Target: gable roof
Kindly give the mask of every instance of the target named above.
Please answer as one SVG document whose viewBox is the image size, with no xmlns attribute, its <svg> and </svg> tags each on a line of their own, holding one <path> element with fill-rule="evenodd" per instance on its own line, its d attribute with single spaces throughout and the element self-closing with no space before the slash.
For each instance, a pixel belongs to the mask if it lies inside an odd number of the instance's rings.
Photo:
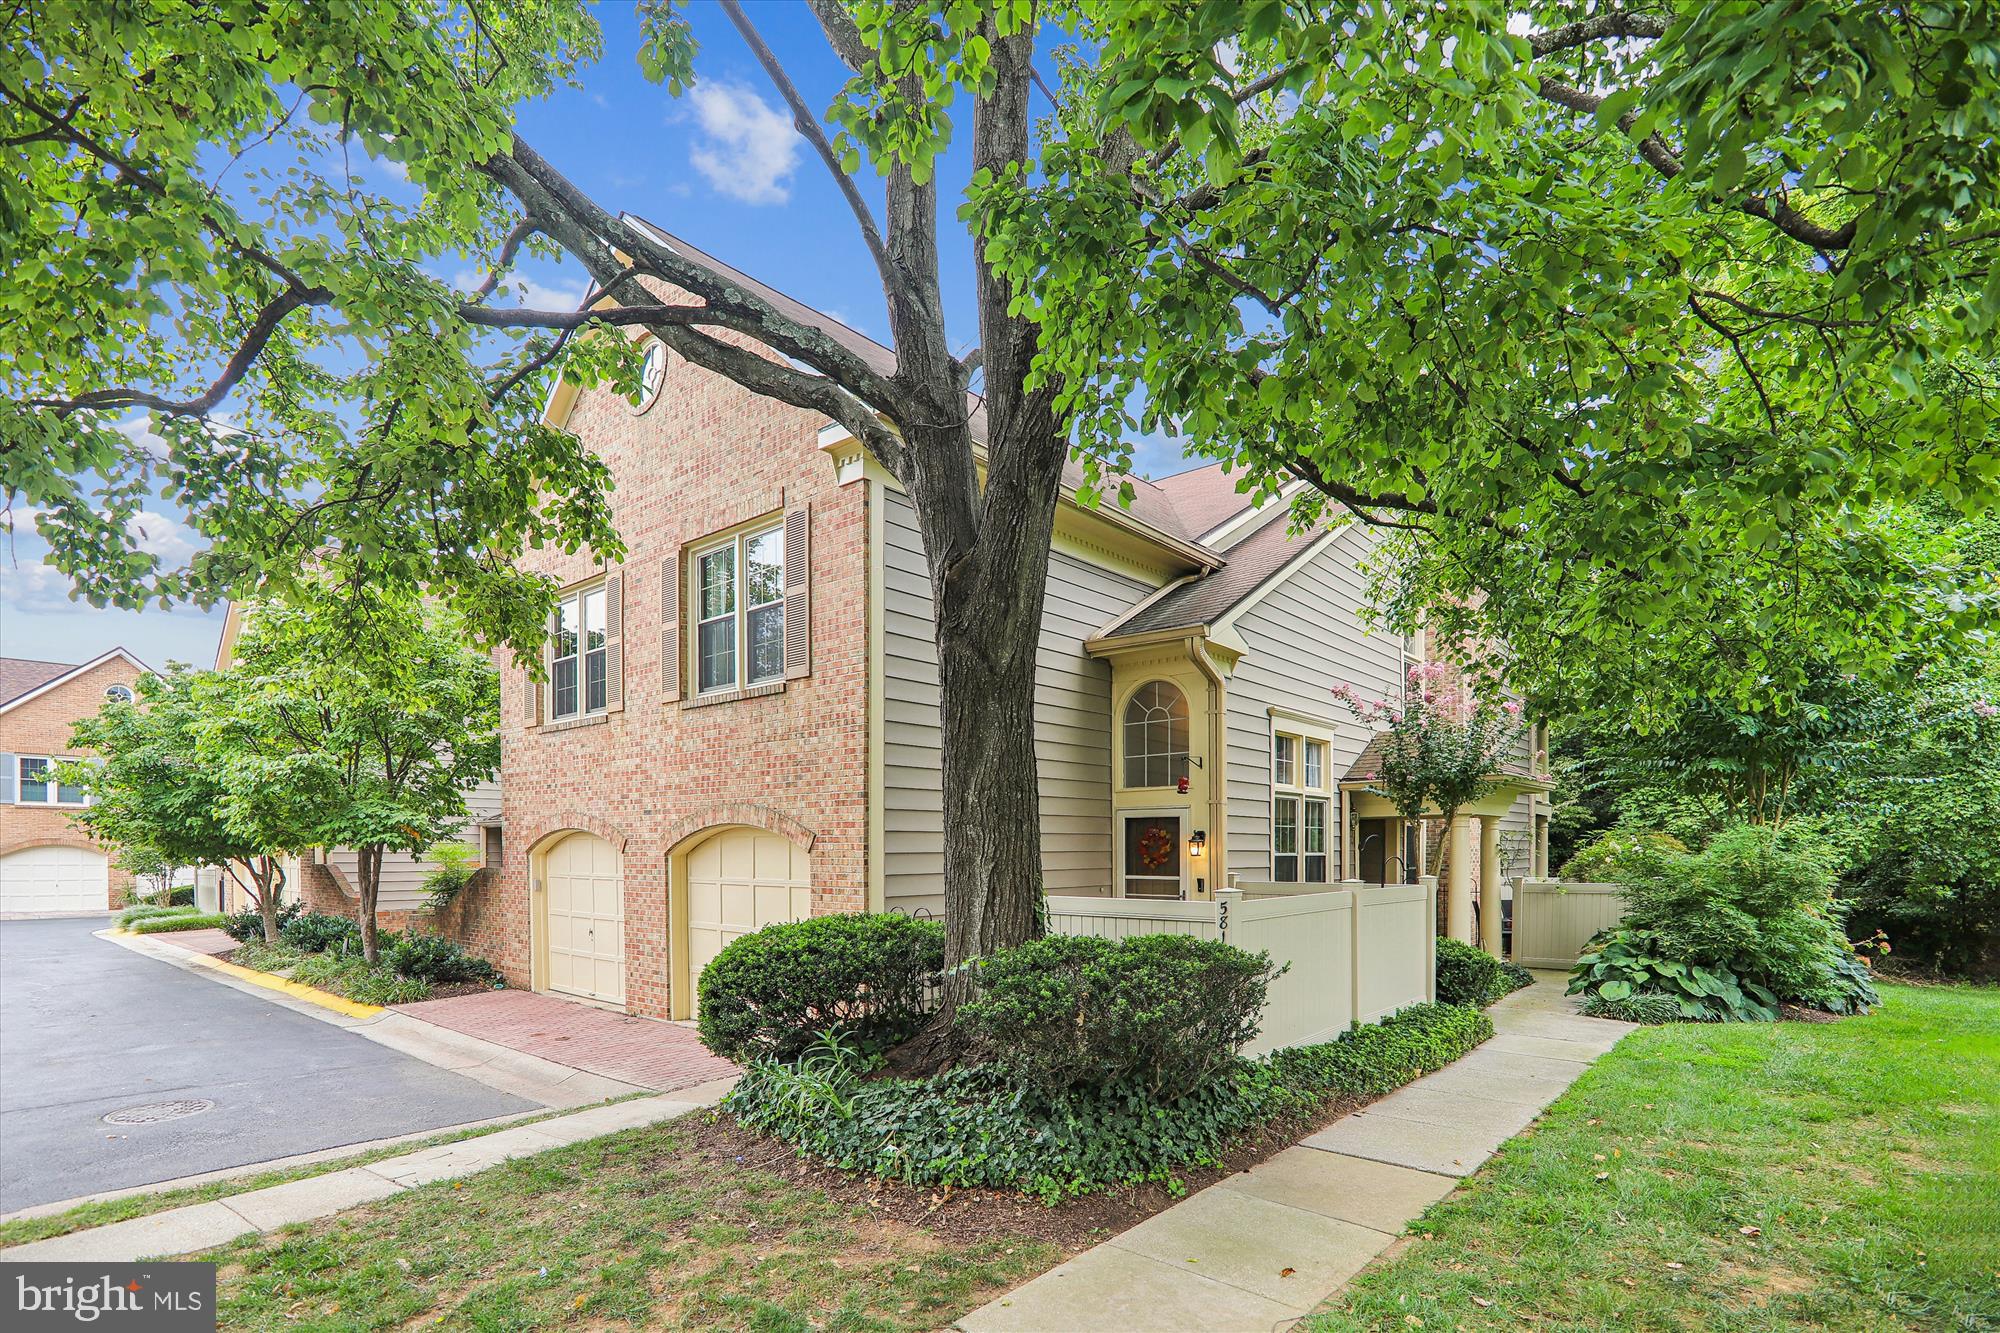
<svg viewBox="0 0 2000 1333">
<path fill-rule="evenodd" d="M 0 712 L 5 712 L 42 695 L 114 659 L 122 659 L 139 673 L 152 674 L 154 670 L 122 647 L 114 648 L 82 664 L 72 665 L 25 659 L 0 659 Z M 17 690 L 12 685 L 17 680 L 25 681 L 39 673 L 41 677 Z"/>
<path fill-rule="evenodd" d="M 1191 541 L 1196 539 L 1255 507 L 1255 498 L 1236 489 L 1240 480 L 1224 470 L 1224 464 L 1219 462 L 1154 480 L 1146 484 L 1167 497 Z"/>
<path fill-rule="evenodd" d="M 1186 582 L 1138 608 L 1098 636 L 1104 638 L 1212 626 L 1273 581 L 1332 534 L 1325 531 L 1292 532 L 1287 508 L 1276 507 L 1271 517 L 1225 550 L 1226 563 L 1214 572 Z"/>
</svg>

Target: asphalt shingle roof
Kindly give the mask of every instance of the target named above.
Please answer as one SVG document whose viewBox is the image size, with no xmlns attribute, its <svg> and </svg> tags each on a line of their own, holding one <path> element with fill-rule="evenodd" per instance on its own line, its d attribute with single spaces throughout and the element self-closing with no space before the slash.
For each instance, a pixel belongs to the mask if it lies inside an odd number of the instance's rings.
<svg viewBox="0 0 2000 1333">
<path fill-rule="evenodd" d="M 74 669 L 77 664 L 52 662 L 30 659 L 0 657 L 0 704 L 5 704 Z"/>
</svg>

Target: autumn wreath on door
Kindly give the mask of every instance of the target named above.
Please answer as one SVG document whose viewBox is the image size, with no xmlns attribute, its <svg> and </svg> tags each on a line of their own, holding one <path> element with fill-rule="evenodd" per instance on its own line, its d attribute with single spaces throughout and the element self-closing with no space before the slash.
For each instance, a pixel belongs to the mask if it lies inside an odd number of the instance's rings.
<svg viewBox="0 0 2000 1333">
<path fill-rule="evenodd" d="M 1170 868 L 1174 863 L 1176 847 L 1176 836 L 1168 829 L 1157 824 L 1141 832 L 1137 842 L 1137 856 L 1141 873 L 1156 872 Z"/>
</svg>

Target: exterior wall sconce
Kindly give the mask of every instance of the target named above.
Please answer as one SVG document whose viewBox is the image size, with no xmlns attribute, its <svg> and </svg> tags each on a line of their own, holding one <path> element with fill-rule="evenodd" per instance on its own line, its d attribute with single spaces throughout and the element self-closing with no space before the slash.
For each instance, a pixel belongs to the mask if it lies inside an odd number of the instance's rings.
<svg viewBox="0 0 2000 1333">
<path fill-rule="evenodd" d="M 1198 830 L 1191 835 L 1189 841 L 1189 853 L 1192 858 L 1200 858 L 1204 855 L 1206 843 L 1206 835 L 1204 830 Z"/>
</svg>

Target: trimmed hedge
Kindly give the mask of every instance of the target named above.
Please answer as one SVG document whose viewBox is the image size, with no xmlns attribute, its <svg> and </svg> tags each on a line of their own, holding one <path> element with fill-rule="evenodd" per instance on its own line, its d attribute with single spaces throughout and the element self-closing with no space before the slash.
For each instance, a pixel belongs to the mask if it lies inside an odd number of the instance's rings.
<svg viewBox="0 0 2000 1333">
<path fill-rule="evenodd" d="M 1514 991 L 1533 984 L 1534 978 L 1527 968 L 1497 959 L 1471 944 L 1441 936 L 1436 942 L 1436 977 L 1438 1002 L 1483 1008 Z"/>
<path fill-rule="evenodd" d="M 382 961 L 400 975 L 437 985 L 473 982 L 490 983 L 498 979 L 498 972 L 488 961 L 470 954 L 455 942 L 442 936 L 408 934 L 381 949 Z"/>
<path fill-rule="evenodd" d="M 178 912 L 170 915 L 152 915 L 127 922 L 126 928 L 137 934 L 162 933 L 211 928 L 221 929 L 226 927 L 229 918 L 219 913 Z"/>
<path fill-rule="evenodd" d="M 1196 1089 L 1229 1065 L 1259 1030 L 1269 984 L 1279 973 L 1266 954 L 1251 954 L 1223 943 L 1183 935 L 1155 934 L 1113 940 L 1094 937 L 1049 936 L 1001 951 L 981 961 L 977 975 L 979 998 L 962 1006 L 958 1015 L 976 1050 L 991 1061 L 1006 1065 L 1016 1078 L 1052 1095 L 1083 1087 L 1128 1086 L 1168 1100 Z"/>
<path fill-rule="evenodd" d="M 1062 1197 L 1151 1181 L 1173 1181 L 1180 1171 L 1216 1165 L 1247 1133 L 1278 1120 L 1311 1113 L 1336 1096 L 1380 1096 L 1451 1062 L 1492 1035 L 1492 1022 L 1476 1009 L 1421 1004 L 1323 1045 L 1286 1049 L 1258 1061 L 1240 1060 L 1186 1096 L 1162 1103 L 1131 1087 L 1083 1088 L 1054 1096 L 1024 1084 L 1002 1064 L 963 1067 L 923 1080 L 865 1080 L 866 1065 L 820 1047 L 796 1065 L 763 1060 L 750 1067 L 722 1105 L 743 1124 L 830 1164 L 916 1185 L 1015 1189 L 1051 1203 Z"/>
<path fill-rule="evenodd" d="M 730 942 L 704 969 L 699 980 L 699 1033 L 708 1050 L 742 1064 L 761 1058 L 796 1059 L 826 1034 L 879 1051 L 913 1034 L 931 1012 L 930 983 L 943 967 L 944 933 L 941 924 L 885 913 L 832 915 L 776 924 Z"/>
</svg>

